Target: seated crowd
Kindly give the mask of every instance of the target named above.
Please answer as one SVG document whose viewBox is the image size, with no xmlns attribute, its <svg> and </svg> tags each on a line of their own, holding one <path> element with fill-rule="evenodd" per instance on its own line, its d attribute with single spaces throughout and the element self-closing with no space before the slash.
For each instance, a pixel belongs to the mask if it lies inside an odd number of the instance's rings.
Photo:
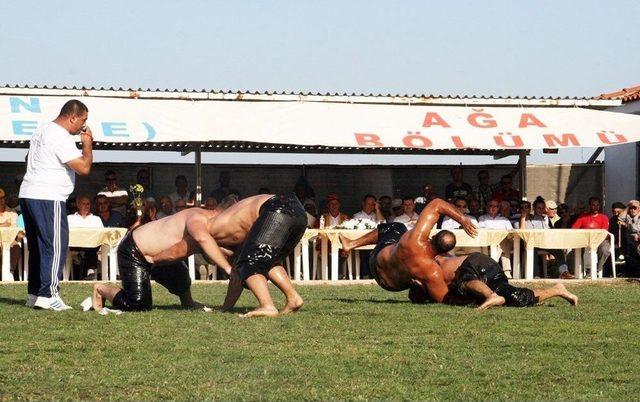
<svg viewBox="0 0 640 402">
<path fill-rule="evenodd" d="M 520 192 L 513 188 L 513 173 L 502 176 L 498 183 L 491 184 L 488 170 L 479 170 L 476 189 L 464 182 L 462 169 L 456 166 L 451 170 L 452 180 L 444 189 L 444 197 L 440 196 L 435 186 L 429 183 L 424 185 L 422 194 L 399 196 L 365 194 L 362 198 L 361 209 L 353 214 L 353 219 L 366 219 L 375 223 L 401 222 L 411 229 L 417 221 L 420 213 L 428 203 L 437 198 L 444 198 L 472 220 L 478 228 L 507 230 L 519 228 L 549 230 L 560 228 L 587 229 L 605 229 L 614 234 L 616 255 L 624 265 L 618 274 L 631 277 L 639 276 L 640 257 L 638 253 L 640 242 L 640 201 L 632 200 L 625 204 L 618 202 L 613 203 L 610 218 L 601 211 L 602 201 L 597 197 L 588 198 L 588 211 L 582 201 L 573 206 L 537 197 L 533 203 L 521 198 Z M 119 186 L 116 172 L 109 170 L 105 173 L 105 187 L 95 195 L 80 194 L 67 201 L 69 228 L 92 228 L 115 227 L 132 229 L 147 222 L 165 217 L 196 205 L 195 192 L 189 190 L 187 178 L 182 175 L 176 177 L 174 183 L 176 191 L 167 195 L 158 195 L 152 189 L 149 170 L 142 168 L 137 173 L 137 182 L 145 189 L 139 196 L 143 205 L 134 206 L 133 195 L 124 187 Z M 294 187 L 294 191 L 307 212 L 308 228 L 333 228 L 352 218 L 342 210 L 339 196 L 332 193 L 317 204 L 314 191 L 302 178 Z M 240 199 L 240 193 L 230 186 L 229 172 L 221 172 L 218 187 L 203 199 L 202 208 L 209 209 L 224 208 Z M 74 265 L 73 278 L 78 279 L 96 279 L 98 259 L 97 249 L 72 249 Z M 0 189 L 0 227 L 24 226 L 21 220 L 17 196 Z M 556 249 L 538 249 L 536 255 L 550 263 L 559 278 L 572 279 L 571 269 L 572 255 Z M 610 245 L 607 239 L 598 248 L 598 269 L 604 269 L 606 275 L 610 271 L 608 262 Z M 500 262 L 505 272 L 510 273 L 512 245 L 505 240 L 499 247 L 501 253 Z M 17 280 L 21 237 L 11 245 L 11 271 Z M 201 256 L 196 255 L 196 263 L 200 268 L 198 273 L 202 279 L 212 278 L 211 268 Z M 460 224 L 445 216 L 437 225 L 437 229 L 458 229 Z M 536 273 L 540 274 L 539 261 L 535 258 Z M 260 187 L 258 194 L 269 193 L 268 189 Z"/>
</svg>

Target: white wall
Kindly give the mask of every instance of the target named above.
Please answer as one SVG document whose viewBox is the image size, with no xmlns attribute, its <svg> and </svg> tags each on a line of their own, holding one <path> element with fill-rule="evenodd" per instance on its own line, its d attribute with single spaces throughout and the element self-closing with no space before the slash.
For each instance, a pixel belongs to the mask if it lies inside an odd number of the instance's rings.
<svg viewBox="0 0 640 402">
<path fill-rule="evenodd" d="M 605 192 L 605 203 L 609 206 L 614 202 L 619 201 L 624 203 L 637 197 L 639 188 L 637 188 L 638 178 L 638 155 L 636 143 L 609 147 L 605 148 L 605 180 L 604 184 Z M 640 114 L 640 101 L 634 101 L 612 109 L 611 110 L 617 112 L 636 114 Z"/>
</svg>

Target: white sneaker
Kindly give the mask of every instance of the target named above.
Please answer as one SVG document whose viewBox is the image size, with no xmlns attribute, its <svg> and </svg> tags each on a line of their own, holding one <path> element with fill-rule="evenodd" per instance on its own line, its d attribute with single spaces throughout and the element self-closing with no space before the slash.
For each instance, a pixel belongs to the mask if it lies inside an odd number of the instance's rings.
<svg viewBox="0 0 640 402">
<path fill-rule="evenodd" d="M 32 294 L 28 294 L 28 297 L 26 302 L 25 305 L 26 306 L 30 308 L 33 308 L 38 297 L 37 296 Z"/>
<path fill-rule="evenodd" d="M 62 311 L 72 309 L 72 307 L 65 304 L 59 296 L 55 296 L 50 298 L 42 297 L 38 297 L 34 304 L 34 308 L 48 310 L 58 311 Z"/>
</svg>

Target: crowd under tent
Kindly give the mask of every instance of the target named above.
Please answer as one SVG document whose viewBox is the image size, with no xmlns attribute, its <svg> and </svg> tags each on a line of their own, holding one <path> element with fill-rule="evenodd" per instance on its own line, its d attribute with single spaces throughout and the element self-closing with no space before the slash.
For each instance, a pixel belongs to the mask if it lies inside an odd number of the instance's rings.
<svg viewBox="0 0 640 402">
<path fill-rule="evenodd" d="M 620 99 L 581 98 L 477 97 L 416 95 L 386 95 L 263 93 L 212 91 L 23 87 L 2 87 L 0 91 L 0 146 L 7 148 L 28 148 L 29 139 L 40 123 L 52 120 L 66 101 L 79 98 L 90 110 L 88 123 L 94 134 L 94 150 L 159 150 L 195 153 L 196 189 L 199 202 L 201 198 L 201 152 L 235 152 L 430 155 L 491 155 L 497 158 L 514 155 L 519 157 L 521 186 L 526 195 L 526 159 L 530 150 L 541 149 L 555 152 L 559 149 L 582 147 L 605 147 L 640 141 L 640 117 L 606 110 L 621 105 Z"/>
</svg>

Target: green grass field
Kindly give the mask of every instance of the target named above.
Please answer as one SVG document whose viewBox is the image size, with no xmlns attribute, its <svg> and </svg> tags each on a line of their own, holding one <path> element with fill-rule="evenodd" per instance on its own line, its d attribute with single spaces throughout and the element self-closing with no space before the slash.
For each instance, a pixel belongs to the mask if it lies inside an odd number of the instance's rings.
<svg viewBox="0 0 640 402">
<path fill-rule="evenodd" d="M 471 308 L 434 305 L 412 305 L 406 301 L 406 292 L 391 293 L 374 286 L 297 286 L 307 303 L 299 314 L 270 319 L 239 319 L 236 314 L 256 305 L 252 296 L 245 292 L 235 313 L 205 313 L 179 310 L 176 298 L 154 284 L 155 311 L 104 316 L 78 311 L 77 304 L 90 293 L 90 284 L 63 284 L 62 295 L 76 310 L 58 313 L 31 310 L 23 306 L 25 285 L 0 285 L 0 399 L 108 399 L 341 400 L 399 399 L 494 400 L 591 400 L 639 400 L 640 394 L 640 285 L 626 282 L 569 286 L 580 298 L 580 305 L 574 308 L 557 298 L 541 306 L 525 309 L 499 308 L 480 313 Z M 200 300 L 216 305 L 222 302 L 224 285 L 194 284 L 193 293 Z"/>
</svg>

